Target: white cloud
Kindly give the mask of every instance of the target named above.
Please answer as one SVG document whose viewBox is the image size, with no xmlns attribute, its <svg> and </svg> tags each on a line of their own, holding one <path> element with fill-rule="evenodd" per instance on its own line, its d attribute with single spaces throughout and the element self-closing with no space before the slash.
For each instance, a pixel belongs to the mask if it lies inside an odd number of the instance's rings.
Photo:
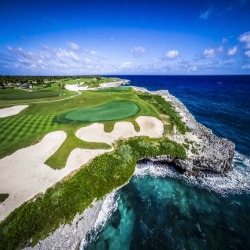
<svg viewBox="0 0 250 250">
<path fill-rule="evenodd" d="M 245 43 L 246 47 L 246 48 L 250 48 L 250 32 L 246 32 L 242 34 L 238 37 L 238 40 L 243 43 Z"/>
<path fill-rule="evenodd" d="M 130 51 L 130 55 L 131 54 L 136 57 L 139 57 L 143 55 L 143 53 L 144 55 L 146 51 L 144 47 L 140 46 L 135 46 L 137 47 L 133 47 Z"/>
<path fill-rule="evenodd" d="M 125 62 L 121 64 L 120 67 L 122 69 L 130 69 L 134 67 L 135 65 L 135 63 L 133 62 Z"/>
<path fill-rule="evenodd" d="M 58 48 L 46 46 L 45 45 L 40 47 L 42 49 L 34 50 L 27 50 L 22 48 L 6 47 L 5 53 L 0 53 L 0 71 L 8 70 L 11 72 L 18 72 L 21 74 L 92 74 L 115 73 L 119 68 L 115 65 L 109 64 L 101 58 L 91 57 L 91 60 L 87 58 L 80 54 L 80 52 L 69 50 L 65 48 Z"/>
<path fill-rule="evenodd" d="M 250 64 L 245 64 L 247 65 L 243 65 L 242 68 L 245 69 L 250 69 Z"/>
<path fill-rule="evenodd" d="M 206 58 L 213 58 L 215 55 L 215 50 L 212 48 L 209 48 L 205 49 L 203 53 Z"/>
<path fill-rule="evenodd" d="M 249 50 L 245 52 L 245 55 L 250 58 L 250 50 Z"/>
<path fill-rule="evenodd" d="M 172 59 L 173 59 L 179 56 L 179 51 L 177 50 L 170 50 L 165 54 L 167 58 Z"/>
<path fill-rule="evenodd" d="M 97 52 L 94 50 L 92 50 L 86 49 L 85 52 L 90 55 L 97 55 Z"/>
<path fill-rule="evenodd" d="M 210 16 L 212 12 L 212 8 L 211 7 L 206 10 L 202 12 L 201 11 L 200 18 L 200 19 L 205 20 L 207 20 Z"/>
<path fill-rule="evenodd" d="M 73 42 L 67 42 L 68 46 L 73 50 L 79 50 L 80 48 L 81 47 L 77 44 Z"/>
<path fill-rule="evenodd" d="M 60 59 L 64 60 L 67 59 L 71 59 L 77 61 L 79 61 L 79 57 L 72 51 L 68 51 L 65 49 L 59 48 L 56 53 L 57 58 Z"/>
<path fill-rule="evenodd" d="M 227 54 L 230 56 L 235 55 L 237 51 L 237 46 L 232 47 L 234 48 L 229 49 Z"/>
</svg>

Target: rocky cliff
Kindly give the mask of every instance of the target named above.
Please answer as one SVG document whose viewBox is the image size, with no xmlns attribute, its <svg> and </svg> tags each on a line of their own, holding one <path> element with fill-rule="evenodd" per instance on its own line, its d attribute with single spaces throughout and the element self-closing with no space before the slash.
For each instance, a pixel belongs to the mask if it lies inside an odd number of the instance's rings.
<svg viewBox="0 0 250 250">
<path fill-rule="evenodd" d="M 184 160 L 178 159 L 167 155 L 154 157 L 149 159 L 144 159 L 143 161 L 149 160 L 154 162 L 167 163 L 173 166 L 181 172 L 192 175 L 197 175 L 201 176 L 205 173 L 215 173 L 224 174 L 232 169 L 232 160 L 234 155 L 235 145 L 230 141 L 224 138 L 219 138 L 213 134 L 212 130 L 209 129 L 198 122 L 188 110 L 183 103 L 173 96 L 166 90 L 162 90 L 154 92 L 150 92 L 146 89 L 134 87 L 134 89 L 145 92 L 162 96 L 165 100 L 171 102 L 172 104 L 180 115 L 188 130 L 189 131 L 184 134 L 179 133 L 175 127 L 173 133 L 168 138 L 184 145 L 187 153 L 188 159 Z"/>
</svg>

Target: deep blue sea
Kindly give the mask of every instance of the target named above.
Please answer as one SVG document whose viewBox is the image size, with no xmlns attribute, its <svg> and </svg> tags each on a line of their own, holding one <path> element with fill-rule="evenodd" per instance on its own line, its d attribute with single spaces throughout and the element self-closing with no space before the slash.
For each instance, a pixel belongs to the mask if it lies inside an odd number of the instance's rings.
<svg viewBox="0 0 250 250">
<path fill-rule="evenodd" d="M 236 151 L 234 159 L 234 170 L 226 177 L 208 177 L 202 180 L 188 179 L 172 171 L 163 169 L 152 164 L 141 166 L 136 169 L 135 174 L 128 184 L 116 192 L 111 193 L 104 203 L 102 213 L 95 226 L 82 241 L 82 249 L 111 249 L 115 250 L 126 249 L 235 249 L 250 249 L 250 238 L 249 234 L 250 224 L 250 83 L 250 76 L 118 76 L 130 80 L 132 85 L 143 87 L 153 91 L 161 89 L 165 89 L 182 101 L 199 122 L 212 129 L 217 136 L 228 138 L 236 144 Z"/>
</svg>

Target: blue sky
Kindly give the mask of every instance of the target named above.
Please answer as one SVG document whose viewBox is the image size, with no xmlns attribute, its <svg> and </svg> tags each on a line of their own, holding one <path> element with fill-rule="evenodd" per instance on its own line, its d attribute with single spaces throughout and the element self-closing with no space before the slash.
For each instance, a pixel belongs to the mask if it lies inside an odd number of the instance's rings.
<svg viewBox="0 0 250 250">
<path fill-rule="evenodd" d="M 99 0 L 73 0 L 69 1 L 61 0 L 0 0 L 0 74 L 56 75 L 75 74 L 182 74 L 250 74 L 250 0 L 182 1 L 155 0 L 151 1 Z"/>
</svg>

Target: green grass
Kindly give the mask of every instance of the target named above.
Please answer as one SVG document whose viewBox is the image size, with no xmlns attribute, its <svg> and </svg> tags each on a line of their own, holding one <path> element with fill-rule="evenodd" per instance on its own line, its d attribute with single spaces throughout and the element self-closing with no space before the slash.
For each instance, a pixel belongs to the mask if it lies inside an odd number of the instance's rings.
<svg viewBox="0 0 250 250">
<path fill-rule="evenodd" d="M 111 147 L 110 145 L 103 143 L 86 142 L 80 139 L 75 136 L 76 130 L 76 129 L 69 128 L 66 130 L 67 136 L 67 138 L 54 155 L 53 155 L 44 163 L 46 164 L 54 169 L 61 169 L 65 167 L 68 158 L 72 150 L 76 148 L 93 149 L 110 149 Z"/>
<path fill-rule="evenodd" d="M 169 132 L 172 131 L 173 127 L 173 125 L 176 125 L 177 128 L 180 133 L 184 134 L 186 133 L 188 129 L 182 121 L 180 116 L 175 110 L 173 106 L 170 102 L 168 102 L 162 97 L 158 95 L 153 95 L 146 93 L 138 93 L 138 96 L 144 100 L 151 104 L 157 109 L 159 113 L 164 114 L 169 116 L 169 121 L 171 124 Z"/>
<path fill-rule="evenodd" d="M 126 101 L 134 104 L 139 107 L 138 113 L 133 116 L 133 121 L 136 116 L 145 115 L 159 117 L 156 109 L 138 97 L 137 94 L 132 91 L 123 91 L 119 92 L 113 91 L 108 92 L 96 91 L 87 91 L 76 97 L 58 102 L 33 104 L 19 114 L 10 117 L 0 118 L 0 158 L 1 158 L 14 152 L 18 149 L 25 147 L 38 142 L 43 136 L 50 132 L 58 130 L 63 130 L 67 132 L 70 129 L 75 130 L 83 126 L 89 125 L 89 122 L 66 124 L 60 122 L 60 117 L 64 114 L 82 107 L 89 109 L 103 105 L 113 101 L 114 102 Z M 82 143 L 79 142 L 75 144 L 81 147 Z M 65 149 L 65 151 L 68 155 L 68 150 Z M 117 120 L 117 117 L 113 118 Z"/>
<path fill-rule="evenodd" d="M 9 196 L 9 194 L 5 193 L 0 193 L 0 203 L 1 203 L 6 200 Z"/>
<path fill-rule="evenodd" d="M 84 78 L 83 76 L 82 78 L 76 79 L 72 79 L 64 81 L 63 81 L 60 83 L 69 84 L 73 84 L 82 83 L 81 86 L 87 86 L 91 88 L 95 87 L 99 87 L 100 84 L 103 83 L 117 81 L 122 79 L 117 78 L 113 78 L 103 77 L 97 79 L 96 77 L 91 77 L 93 78 L 88 77 Z"/>
<path fill-rule="evenodd" d="M 89 108 L 79 108 L 75 110 L 73 110 L 64 114 L 61 120 L 67 120 L 64 122 L 68 123 L 70 122 L 89 123 L 98 122 L 109 121 L 120 120 L 136 115 L 139 111 L 139 107 L 135 103 L 128 101 L 123 100 L 121 101 L 117 101 L 109 102 L 100 106 Z"/>
<path fill-rule="evenodd" d="M 90 205 L 95 198 L 100 199 L 106 194 L 110 192 L 115 188 L 120 186 L 127 182 L 133 174 L 136 162 L 138 159 L 155 155 L 168 154 L 175 157 L 186 158 L 185 151 L 183 147 L 169 140 L 155 139 L 142 138 L 132 139 L 118 144 L 115 152 L 98 156 L 87 166 L 83 168 L 70 178 L 62 182 L 55 185 L 55 187 L 48 189 L 44 195 L 41 195 L 34 200 L 23 204 L 8 216 L 0 225 L 0 249 L 8 250 L 22 248 L 26 245 L 32 244 L 33 245 L 64 223 L 70 223 L 76 214 L 80 213 Z"/>
<path fill-rule="evenodd" d="M 86 166 L 78 171 L 75 175 L 47 190 L 45 194 L 38 197 L 34 200 L 23 204 L 8 216 L 0 225 L 0 249 L 10 249 L 21 248 L 30 243 L 34 244 L 64 223 L 70 223 L 75 215 L 81 212 L 90 205 L 95 198 L 99 199 L 117 187 L 128 181 L 133 173 L 136 161 L 144 157 L 166 154 L 181 158 L 186 158 L 184 147 L 166 139 L 151 139 L 141 137 L 117 143 L 115 151 L 97 157 Z M 126 120 L 133 123 L 137 132 L 140 128 L 135 120 L 137 116 L 145 115 L 160 118 L 161 113 L 168 115 L 171 126 L 175 125 L 185 132 L 179 116 L 170 104 L 158 97 L 133 91 L 129 88 L 120 90 L 112 89 L 105 91 L 87 91 L 76 97 L 58 102 L 32 104 L 18 115 L 0 119 L 0 126 L 1 130 L 0 137 L 0 157 L 4 157 L 18 149 L 38 142 L 46 133 L 57 130 L 64 130 L 67 134 L 67 138 L 56 153 L 45 162 L 55 169 L 64 167 L 69 154 L 75 147 L 86 148 L 99 148 L 106 149 L 111 146 L 101 143 L 91 143 L 82 141 L 75 136 L 75 133 L 80 127 L 90 125 L 91 117 L 78 123 L 62 123 L 61 118 L 64 114 L 77 111 L 81 106 L 86 111 L 98 109 L 103 106 L 112 104 L 110 108 L 115 108 L 118 103 L 131 103 L 138 107 L 137 114 L 134 110 Z M 117 119 L 125 120 L 114 112 L 113 120 L 104 122 L 105 131 L 111 132 Z M 96 119 L 93 115 L 91 119 Z"/>
<path fill-rule="evenodd" d="M 0 99 L 1 101 L 6 100 L 19 100 L 38 99 L 45 98 L 58 97 L 59 95 L 59 93 L 55 91 L 51 90 L 30 91 L 15 89 L 11 90 L 7 89 L 4 89 L 0 91 Z"/>
</svg>

